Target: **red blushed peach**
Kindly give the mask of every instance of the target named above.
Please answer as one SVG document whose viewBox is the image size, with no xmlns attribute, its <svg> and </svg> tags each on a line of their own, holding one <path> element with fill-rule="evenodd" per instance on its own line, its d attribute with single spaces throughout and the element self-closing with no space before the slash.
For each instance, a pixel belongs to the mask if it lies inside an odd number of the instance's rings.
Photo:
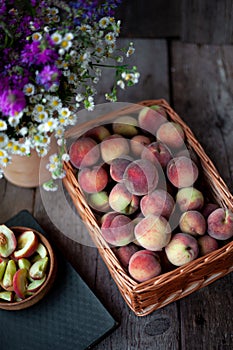
<svg viewBox="0 0 233 350">
<path fill-rule="evenodd" d="M 133 241 L 134 237 L 134 233 L 133 230 L 134 226 L 131 219 L 129 217 L 122 214 L 118 214 L 114 215 L 115 213 L 110 214 L 112 215 L 107 215 L 104 220 L 101 227 L 101 231 L 103 236 L 105 240 L 113 246 L 123 246 L 128 244 Z"/>
<path fill-rule="evenodd" d="M 105 169 L 101 166 L 95 166 L 92 168 L 84 168 L 79 171 L 78 176 L 78 180 L 81 187 L 86 193 L 94 193 L 102 191 L 106 186 L 108 182 L 108 175 Z"/>
<path fill-rule="evenodd" d="M 185 212 L 181 215 L 179 222 L 179 225 L 182 232 L 188 233 L 194 236 L 203 235 L 206 233 L 206 221 L 204 217 L 199 211 L 194 210 L 190 210 Z"/>
<path fill-rule="evenodd" d="M 188 210 L 196 210 L 200 211 L 202 208 L 204 204 L 204 198 L 202 192 L 201 192 L 197 189 L 193 187 L 186 187 L 188 188 L 183 188 L 179 189 L 176 195 L 176 202 L 178 205 L 181 211 L 184 212 Z"/>
<path fill-rule="evenodd" d="M 129 265 L 128 269 L 129 273 L 133 279 L 134 279 L 138 282 L 143 282 L 148 280 L 159 275 L 161 272 L 161 266 L 159 258 L 157 254 L 148 250 L 140 250 L 132 255 L 129 261 Z"/>
<path fill-rule="evenodd" d="M 178 233 L 173 236 L 171 240 L 165 248 L 165 251 L 168 259 L 173 265 L 177 266 L 181 266 L 197 258 L 199 251 L 199 249 L 197 241 L 194 237 L 186 233 Z"/>
<path fill-rule="evenodd" d="M 15 259 L 26 258 L 31 256 L 36 250 L 38 246 L 39 241 L 37 236 L 33 231 L 29 230 L 20 234 L 17 240 L 17 247 L 13 254 L 13 256 Z"/>
<path fill-rule="evenodd" d="M 165 247 L 169 242 L 171 238 L 171 229 L 169 224 L 165 218 L 161 216 L 154 215 L 150 215 L 145 218 L 139 221 L 139 222 L 134 229 L 135 237 L 141 246 L 146 249 L 154 251 L 158 251 Z"/>
<path fill-rule="evenodd" d="M 127 190 L 126 186 L 122 183 L 117 183 L 112 189 L 110 192 L 109 197 L 109 204 L 111 208 L 115 211 L 126 215 L 130 215 L 134 213 L 139 207 L 139 197 L 133 194 Z"/>
<path fill-rule="evenodd" d="M 161 107 L 157 105 L 153 106 L 149 107 L 151 108 L 145 107 L 139 112 L 138 118 L 138 122 L 141 129 L 149 132 L 155 136 L 158 129 L 163 123 L 167 122 L 167 116 L 165 110 Z"/>
<path fill-rule="evenodd" d="M 129 153 L 129 145 L 128 140 L 121 136 L 122 135 L 113 134 L 101 142 L 100 147 L 102 158 L 106 163 L 110 163 L 114 159 L 119 158 Z"/>
<path fill-rule="evenodd" d="M 161 215 L 167 219 L 169 219 L 170 216 L 174 208 L 175 203 L 173 197 L 166 191 L 162 189 L 157 189 L 150 193 L 150 194 L 146 195 L 141 199 L 140 204 L 141 211 L 145 217 L 151 214 Z"/>
<path fill-rule="evenodd" d="M 159 141 L 155 142 L 153 142 L 146 147 L 145 147 L 143 151 L 142 150 L 141 158 L 146 159 L 147 159 L 156 165 L 158 161 L 162 167 L 163 168 L 165 168 L 170 160 L 172 159 L 172 155 L 169 149 L 166 145 Z"/>
<path fill-rule="evenodd" d="M 207 220 L 208 234 L 212 237 L 219 240 L 226 240 L 232 237 L 233 237 L 233 212 L 228 209 L 224 208 L 219 208 L 215 210 L 209 215 Z"/>
<path fill-rule="evenodd" d="M 0 225 L 0 257 L 5 258 L 9 256 L 13 253 L 16 248 L 17 244 L 17 241 L 15 236 L 12 230 L 10 230 L 7 226 L 3 225 Z"/>
<path fill-rule="evenodd" d="M 124 268 L 127 268 L 129 263 L 129 261 L 132 255 L 138 251 L 139 251 L 140 248 L 136 245 L 133 243 L 128 244 L 128 245 L 113 249 L 118 259 Z"/>
<path fill-rule="evenodd" d="M 198 169 L 195 163 L 190 159 L 186 157 L 182 156 L 180 157 L 176 157 L 170 160 L 167 165 L 167 176 L 169 180 L 175 187 L 180 188 L 192 186 L 194 184 L 198 177 L 199 173 Z"/>
<path fill-rule="evenodd" d="M 122 135 L 122 136 L 131 138 L 132 137 L 138 134 L 138 127 L 137 129 L 138 124 L 137 120 L 134 117 L 130 116 L 123 116 L 119 117 L 115 120 L 114 121 L 112 125 L 113 132 L 116 134 Z"/>
<path fill-rule="evenodd" d="M 212 252 L 218 249 L 219 245 L 217 240 L 215 238 L 211 237 L 210 236 L 206 234 L 198 239 L 199 251 L 199 255 L 202 256 L 203 256 Z"/>
<path fill-rule="evenodd" d="M 86 137 L 90 137 L 96 141 L 96 142 L 100 142 L 111 135 L 109 130 L 105 126 L 101 125 L 99 126 L 97 126 L 87 131 L 84 136 Z"/>
<path fill-rule="evenodd" d="M 142 135 L 140 134 L 133 137 L 130 141 L 130 145 L 132 153 L 137 157 L 140 157 L 142 152 L 146 146 L 150 144 L 151 142 L 150 138 L 144 135 Z"/>
<path fill-rule="evenodd" d="M 110 175 L 113 180 L 117 182 L 119 182 L 123 181 L 123 177 L 125 170 L 132 160 L 130 158 L 123 157 L 119 158 L 113 159 L 110 165 Z"/>
<path fill-rule="evenodd" d="M 207 203 L 207 205 L 206 203 L 202 209 L 202 213 L 205 218 L 207 218 L 212 212 L 218 208 L 219 208 L 219 205 L 215 203 Z"/>
<path fill-rule="evenodd" d="M 99 146 L 97 144 L 92 138 L 88 137 L 82 137 L 84 138 L 80 138 L 71 144 L 69 151 L 70 161 L 74 167 L 78 169 L 81 168 L 91 166 L 95 164 L 98 160 L 100 156 Z"/>
<path fill-rule="evenodd" d="M 166 144 L 169 148 L 174 149 L 178 149 L 184 146 L 184 141 L 185 137 L 184 132 L 182 128 L 178 123 L 172 122 L 169 122 L 162 124 L 157 131 L 156 136 L 158 140 Z"/>
<path fill-rule="evenodd" d="M 145 159 L 139 159 L 130 163 L 127 167 L 124 173 L 123 180 L 125 185 L 129 192 L 136 195 L 143 195 L 155 189 L 158 183 L 159 177 L 157 168 L 149 161 Z"/>
</svg>

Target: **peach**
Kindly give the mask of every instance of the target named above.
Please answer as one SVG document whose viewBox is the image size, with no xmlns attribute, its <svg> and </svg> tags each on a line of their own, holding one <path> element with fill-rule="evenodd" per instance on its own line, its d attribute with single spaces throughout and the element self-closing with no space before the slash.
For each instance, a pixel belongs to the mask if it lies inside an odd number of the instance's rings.
<svg viewBox="0 0 233 350">
<path fill-rule="evenodd" d="M 31 278 L 36 280 L 39 279 L 43 278 L 45 276 L 47 268 L 49 263 L 49 259 L 47 255 L 46 257 L 42 258 L 41 258 L 32 264 L 29 270 L 29 275 Z"/>
<path fill-rule="evenodd" d="M 115 211 L 123 214 L 130 215 L 136 211 L 139 207 L 139 197 L 135 195 L 128 191 L 124 183 L 117 183 L 112 189 L 110 192 L 109 197 L 109 204 L 111 208 Z"/>
<path fill-rule="evenodd" d="M 134 226 L 131 219 L 129 217 L 122 214 L 119 214 L 115 212 L 110 212 L 112 213 L 105 214 L 104 218 L 102 220 L 101 231 L 104 238 L 107 242 L 114 246 L 123 246 L 128 244 L 133 241 L 134 237 L 134 235 L 133 230 Z"/>
<path fill-rule="evenodd" d="M 13 281 L 13 287 L 15 292 L 19 298 L 24 299 L 26 295 L 27 277 L 28 272 L 27 269 L 20 269 L 14 274 Z"/>
<path fill-rule="evenodd" d="M 145 146 L 149 145 L 151 142 L 150 138 L 144 135 L 139 134 L 131 138 L 130 143 L 131 150 L 134 156 L 139 157 L 140 157 L 143 150 L 144 150 Z"/>
<path fill-rule="evenodd" d="M 172 238 L 171 240 L 165 248 L 165 251 L 168 259 L 173 265 L 177 266 L 181 266 L 197 258 L 199 251 L 199 249 L 197 241 L 194 237 L 186 233 L 176 233 Z"/>
<path fill-rule="evenodd" d="M 150 215 L 140 220 L 134 229 L 135 237 L 141 246 L 146 249 L 154 251 L 158 251 L 165 247 L 169 242 L 171 238 L 171 229 L 169 224 L 165 218 L 161 216 L 155 215 Z"/>
<path fill-rule="evenodd" d="M 90 137 L 96 141 L 98 143 L 102 141 L 106 138 L 110 136 L 111 135 L 110 132 L 107 127 L 103 126 L 104 125 L 99 125 L 87 131 L 84 136 L 86 137 Z"/>
<path fill-rule="evenodd" d="M 170 216 L 174 208 L 175 203 L 173 197 L 166 191 L 162 189 L 157 189 L 150 193 L 150 194 L 146 195 L 141 199 L 140 204 L 141 211 L 145 217 L 151 214 L 161 215 L 167 219 L 169 219 Z"/>
<path fill-rule="evenodd" d="M 202 256 L 203 256 L 212 252 L 218 249 L 219 245 L 217 240 L 215 238 L 211 237 L 207 234 L 203 236 L 202 236 L 198 239 L 199 251 L 199 255 Z"/>
<path fill-rule="evenodd" d="M 214 238 L 220 240 L 226 240 L 232 237 L 233 237 L 233 212 L 226 208 L 218 208 L 213 211 L 208 217 L 207 222 L 207 230 L 209 235 Z"/>
<path fill-rule="evenodd" d="M 167 122 L 167 116 L 165 110 L 161 107 L 157 105 L 155 105 L 148 108 L 149 107 L 144 107 L 144 108 L 140 110 L 138 117 L 138 122 L 141 129 L 149 132 L 155 136 L 158 129 L 163 123 Z"/>
<path fill-rule="evenodd" d="M 185 212 L 181 215 L 179 222 L 179 225 L 182 232 L 188 233 L 194 236 L 203 235 L 206 233 L 206 221 L 204 217 L 199 211 L 194 210 L 190 210 Z"/>
<path fill-rule="evenodd" d="M 161 141 L 166 144 L 169 148 L 174 149 L 178 149 L 184 146 L 184 142 L 185 136 L 184 132 L 182 128 L 178 123 L 172 122 L 166 122 L 159 127 L 156 134 L 157 140 Z"/>
<path fill-rule="evenodd" d="M 1 261 L 0 262 L 0 282 L 1 282 L 4 275 L 7 263 L 7 261 L 3 260 Z"/>
<path fill-rule="evenodd" d="M 31 256 L 36 250 L 38 246 L 39 241 L 37 236 L 33 231 L 29 230 L 30 231 L 26 231 L 20 234 L 17 241 L 17 249 L 14 251 L 13 256 L 15 259 L 26 258 Z"/>
<path fill-rule="evenodd" d="M 98 160 L 100 156 L 100 153 L 98 144 L 92 138 L 88 137 L 84 137 L 78 139 L 71 144 L 69 151 L 70 161 L 73 166 L 77 169 L 94 165 Z"/>
<path fill-rule="evenodd" d="M 15 236 L 12 230 L 10 230 L 7 226 L 3 225 L 0 225 L 0 257 L 5 258 L 11 255 L 14 251 L 17 245 L 17 241 Z"/>
<path fill-rule="evenodd" d="M 219 205 L 215 203 L 207 203 L 207 205 L 206 203 L 202 209 L 202 213 L 205 218 L 207 218 L 215 209 L 219 208 Z"/>
<path fill-rule="evenodd" d="M 195 163 L 189 158 L 182 156 L 180 157 L 176 157 L 170 160 L 167 165 L 167 176 L 172 185 L 176 187 L 176 188 L 180 188 L 192 186 L 194 184 L 198 177 L 199 173 L 198 169 Z"/>
<path fill-rule="evenodd" d="M 138 251 L 139 251 L 139 247 L 133 243 L 129 243 L 128 245 L 117 248 L 114 251 L 116 255 L 116 256 L 124 268 L 127 268 L 129 263 L 129 261 L 132 255 Z"/>
<path fill-rule="evenodd" d="M 193 187 L 185 187 L 187 188 L 183 188 L 179 189 L 176 195 L 176 202 L 178 205 L 181 211 L 184 212 L 188 210 L 196 210 L 200 211 L 202 208 L 204 204 L 204 197 L 201 191 Z"/>
<path fill-rule="evenodd" d="M 110 165 L 110 175 L 113 180 L 117 182 L 121 182 L 123 180 L 123 176 L 126 168 L 131 162 L 132 160 L 129 158 L 124 158 L 123 157 L 119 158 L 113 159 Z"/>
<path fill-rule="evenodd" d="M 93 193 L 88 196 L 88 204 L 95 210 L 102 212 L 107 212 L 110 210 L 109 201 L 109 196 L 107 192 L 108 191 L 102 191 L 94 193 Z"/>
<path fill-rule="evenodd" d="M 2 284 L 3 288 L 9 290 L 13 290 L 13 279 L 15 274 L 17 270 L 17 267 L 15 262 L 13 259 L 9 259 L 7 263 L 1 284 Z"/>
<path fill-rule="evenodd" d="M 141 158 L 146 159 L 147 159 L 156 165 L 158 161 L 162 167 L 163 168 L 165 168 L 170 160 L 172 159 L 172 155 L 169 149 L 166 145 L 159 141 L 156 142 L 154 142 L 150 143 L 147 147 L 146 146 L 142 152 L 141 157 Z"/>
<path fill-rule="evenodd" d="M 78 176 L 78 181 L 82 189 L 87 193 L 94 193 L 102 191 L 106 186 L 108 183 L 108 176 L 107 171 L 101 166 L 97 166 L 97 165 L 92 168 L 83 168 L 79 171 Z"/>
<path fill-rule="evenodd" d="M 137 120 L 134 117 L 130 116 L 126 115 L 128 116 L 121 116 L 115 119 L 112 125 L 113 132 L 116 134 L 122 135 L 122 136 L 130 138 L 138 134 L 138 127 L 137 129 L 138 124 Z"/>
<path fill-rule="evenodd" d="M 113 134 L 105 139 L 101 142 L 100 147 L 102 158 L 106 163 L 110 163 L 114 159 L 119 158 L 123 155 L 127 155 L 128 154 L 130 149 L 128 140 L 123 137 L 122 136 L 117 134 Z"/>
<path fill-rule="evenodd" d="M 155 189 L 158 183 L 159 177 L 157 168 L 149 161 L 145 159 L 139 159 L 130 163 L 127 167 L 124 173 L 123 178 L 124 183 L 129 192 L 136 195 L 144 195 L 151 191 Z"/>
<path fill-rule="evenodd" d="M 138 282 L 143 282 L 148 280 L 159 275 L 161 272 L 161 266 L 159 258 L 157 254 L 151 251 L 145 250 L 140 250 L 132 255 L 129 261 L 129 265 L 128 269 L 130 276 Z"/>
</svg>

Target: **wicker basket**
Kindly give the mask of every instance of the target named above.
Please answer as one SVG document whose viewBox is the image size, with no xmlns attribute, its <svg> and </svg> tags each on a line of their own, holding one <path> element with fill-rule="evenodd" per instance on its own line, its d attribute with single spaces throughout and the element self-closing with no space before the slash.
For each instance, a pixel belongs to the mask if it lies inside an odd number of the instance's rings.
<svg viewBox="0 0 233 350">
<path fill-rule="evenodd" d="M 172 302 L 184 297 L 193 292 L 207 285 L 233 271 L 233 241 L 213 252 L 197 259 L 183 266 L 163 274 L 143 283 L 138 283 L 133 280 L 122 267 L 114 253 L 108 244 L 102 237 L 101 232 L 94 214 L 88 205 L 81 189 L 78 183 L 72 167 L 69 162 L 64 164 L 67 175 L 64 179 L 64 184 L 72 199 L 75 206 L 79 213 L 110 272 L 127 304 L 134 312 L 138 316 L 144 316 Z M 212 162 L 208 157 L 190 129 L 174 111 L 165 100 L 152 100 L 144 101 L 131 107 L 123 108 L 120 114 L 135 112 L 140 105 L 146 106 L 159 105 L 165 109 L 171 120 L 181 125 L 185 133 L 187 147 L 191 147 L 195 151 L 199 158 L 205 180 L 208 182 L 212 196 L 217 203 L 221 206 L 233 210 L 233 197 Z M 91 126 L 90 122 L 79 126 L 75 131 L 79 136 L 86 128 Z M 109 121 L 115 116 L 114 112 L 100 118 L 101 121 Z"/>
</svg>

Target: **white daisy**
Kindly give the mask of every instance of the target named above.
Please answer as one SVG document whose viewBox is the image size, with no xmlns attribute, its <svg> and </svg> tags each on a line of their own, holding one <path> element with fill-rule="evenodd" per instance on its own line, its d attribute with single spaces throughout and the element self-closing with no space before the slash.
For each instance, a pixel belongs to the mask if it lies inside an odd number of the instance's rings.
<svg viewBox="0 0 233 350">
<path fill-rule="evenodd" d="M 56 45 L 61 43 L 62 39 L 62 37 L 60 33 L 56 32 L 52 34 L 51 37 L 52 40 Z"/>
<path fill-rule="evenodd" d="M 7 130 L 7 123 L 3 120 L 0 119 L 0 131 Z"/>
<path fill-rule="evenodd" d="M 35 86 L 33 84 L 29 83 L 25 85 L 24 86 L 23 91 L 26 96 L 29 96 L 34 95 L 35 91 Z"/>
</svg>

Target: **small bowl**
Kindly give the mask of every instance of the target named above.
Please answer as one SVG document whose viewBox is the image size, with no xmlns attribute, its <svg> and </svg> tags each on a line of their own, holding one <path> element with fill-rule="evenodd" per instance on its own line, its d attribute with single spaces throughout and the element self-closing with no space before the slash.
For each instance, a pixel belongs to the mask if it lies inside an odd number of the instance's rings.
<svg viewBox="0 0 233 350">
<path fill-rule="evenodd" d="M 49 261 L 47 276 L 45 281 L 40 288 L 31 295 L 22 300 L 10 302 L 11 301 L 4 301 L 0 300 L 0 309 L 11 310 L 19 310 L 27 308 L 35 304 L 43 298 L 48 292 L 52 286 L 55 279 L 57 268 L 56 258 L 52 247 L 46 237 L 39 232 L 34 229 L 27 227 L 17 226 L 9 227 L 14 233 L 16 237 L 25 231 L 33 231 L 37 236 L 39 240 L 46 248 L 48 253 Z"/>
</svg>

